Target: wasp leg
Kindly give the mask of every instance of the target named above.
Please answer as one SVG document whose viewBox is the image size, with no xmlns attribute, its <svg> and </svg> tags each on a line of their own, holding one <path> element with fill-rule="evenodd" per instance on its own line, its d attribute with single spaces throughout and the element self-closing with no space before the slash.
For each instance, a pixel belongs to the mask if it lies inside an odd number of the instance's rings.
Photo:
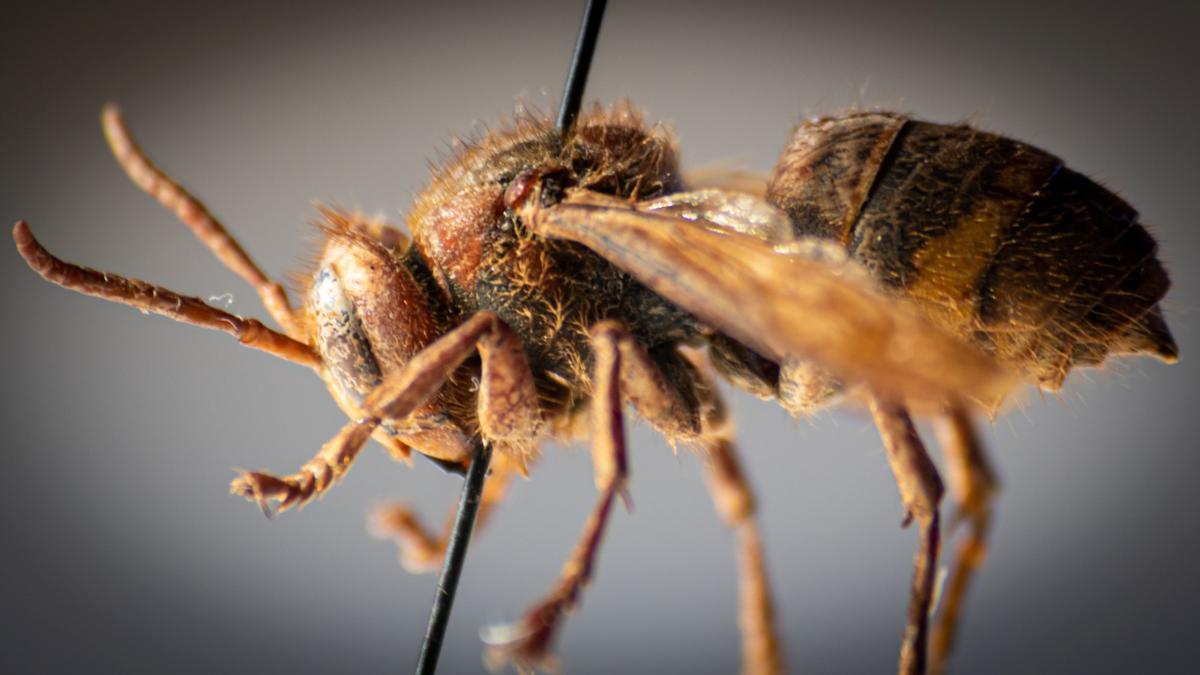
<svg viewBox="0 0 1200 675">
<path fill-rule="evenodd" d="M 706 469 L 713 500 L 722 518 L 736 533 L 738 540 L 739 578 L 739 623 L 743 640 L 743 658 L 742 671 L 744 675 L 766 675 L 783 672 L 784 666 L 780 652 L 780 643 L 774 627 L 774 612 L 759 529 L 754 517 L 756 509 L 754 497 L 742 473 L 734 444 L 726 438 L 715 437 L 702 441 L 707 453 Z"/>
<path fill-rule="evenodd" d="M 549 669 L 555 665 L 549 650 L 565 613 L 576 607 L 584 586 L 591 580 L 595 559 L 614 500 L 619 494 L 624 498 L 627 469 L 622 400 L 628 401 L 651 425 L 672 439 L 682 435 L 695 437 L 699 430 L 691 409 L 646 352 L 625 329 L 615 322 L 605 321 L 592 327 L 593 385 L 591 403 L 592 425 L 592 451 L 596 485 L 601 495 L 585 526 L 581 537 L 561 571 L 558 581 L 550 592 L 527 610 L 514 625 L 492 630 L 487 638 L 490 645 L 486 658 L 489 667 L 496 668 L 510 659 L 522 673 L 538 668 Z"/>
<path fill-rule="evenodd" d="M 279 512 L 305 503 L 322 494 L 345 473 L 375 429 L 385 422 L 399 425 L 438 390 L 453 371 L 477 348 L 481 356 L 482 369 L 478 402 L 480 423 L 484 438 L 506 451 L 527 446 L 513 444 L 505 434 L 517 434 L 523 444 L 537 434 L 541 423 L 541 415 L 531 373 L 518 337 L 492 313 L 481 311 L 419 352 L 402 368 L 388 375 L 365 399 L 362 418 L 348 423 L 298 472 L 282 478 L 263 473 L 247 472 L 232 481 L 231 492 L 254 500 L 267 511 L 270 500 L 277 500 Z"/>
<path fill-rule="evenodd" d="M 781 643 L 775 629 L 775 616 L 759 527 L 755 517 L 757 511 L 756 498 L 742 471 L 736 445 L 732 440 L 733 430 L 727 416 L 727 408 L 712 380 L 712 365 L 697 355 L 684 349 L 684 355 L 693 367 L 700 386 L 697 391 L 702 411 L 702 432 L 700 440 L 704 452 L 706 476 L 714 506 L 724 522 L 736 532 L 738 548 L 739 582 L 739 625 L 742 636 L 742 671 L 744 675 L 765 675 L 784 672 L 785 666 L 781 652 Z"/>
<path fill-rule="evenodd" d="M 983 566 L 987 553 L 987 540 L 992 520 L 992 505 L 999 488 L 999 484 L 969 415 L 962 408 L 954 408 L 944 417 L 938 419 L 935 428 L 946 457 L 949 489 L 958 508 L 951 522 L 951 530 L 963 517 L 968 521 L 969 531 L 957 549 L 951 569 L 950 582 L 946 589 L 940 616 L 931 637 L 931 670 L 935 673 L 944 672 L 953 649 L 964 600 L 972 578 Z"/>
<path fill-rule="evenodd" d="M 51 254 L 35 239 L 26 222 L 20 220 L 14 227 L 13 236 L 19 253 L 31 268 L 50 283 L 87 295 L 131 306 L 144 312 L 154 313 L 182 322 L 228 333 L 245 345 L 315 369 L 321 366 L 320 357 L 307 345 L 270 329 L 257 320 L 243 318 L 213 307 L 198 298 L 182 295 L 168 289 L 140 281 L 64 262 Z"/>
<path fill-rule="evenodd" d="M 906 513 L 904 521 L 905 526 L 915 520 L 919 525 L 920 545 L 914 561 L 914 575 L 906 628 L 902 643 L 899 665 L 900 675 L 919 675 L 925 672 L 927 663 L 928 620 L 933 598 L 940 538 L 939 504 L 943 493 L 943 484 L 918 435 L 906 408 L 902 405 L 872 396 L 870 400 L 871 411 L 884 443 L 890 465 L 897 482 Z"/>
<path fill-rule="evenodd" d="M 440 569 L 447 549 L 457 510 L 457 502 L 449 512 L 441 533 L 437 536 L 430 534 L 416 514 L 404 503 L 393 503 L 373 508 L 369 518 L 369 528 L 374 537 L 393 540 L 397 544 L 401 566 L 411 573 L 426 573 Z M 493 461 L 481 494 L 479 510 L 476 517 L 476 532 L 485 527 L 493 511 L 505 497 L 513 475 L 516 470 L 506 456 L 498 454 Z"/>
<path fill-rule="evenodd" d="M 101 117 L 103 131 L 109 146 L 118 163 L 136 186 L 152 196 L 164 207 L 173 212 L 222 263 L 254 288 L 268 312 L 290 337 L 299 338 L 302 333 L 282 285 L 269 279 L 242 248 L 200 201 L 151 162 L 129 133 L 118 107 L 110 103 L 103 107 Z"/>
</svg>

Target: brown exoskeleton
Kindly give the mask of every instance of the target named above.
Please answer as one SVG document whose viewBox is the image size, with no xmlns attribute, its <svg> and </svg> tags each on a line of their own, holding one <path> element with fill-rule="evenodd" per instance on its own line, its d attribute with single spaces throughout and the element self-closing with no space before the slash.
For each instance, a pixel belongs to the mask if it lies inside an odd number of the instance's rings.
<svg viewBox="0 0 1200 675">
<path fill-rule="evenodd" d="M 64 263 L 44 251 L 23 222 L 13 230 L 19 251 L 38 273 L 64 287 L 233 334 L 243 343 L 315 369 L 350 420 L 298 473 L 280 477 L 251 471 L 234 480 L 232 491 L 282 511 L 319 496 L 344 474 L 370 437 L 401 459 L 415 451 L 454 469 L 469 463 L 474 438 L 492 444 L 496 459 L 482 499 L 494 507 L 514 473 L 525 473 L 547 433 L 567 433 L 578 416 L 589 411 L 599 501 L 556 585 L 492 646 L 491 654 L 526 668 L 546 665 L 554 634 L 589 578 L 608 515 L 628 476 L 621 409 L 626 402 L 667 438 L 702 450 L 718 510 L 739 535 L 744 671 L 773 673 L 782 669 L 751 492 L 741 476 L 727 422 L 709 370 L 800 415 L 846 391 L 865 398 L 880 429 L 908 519 L 918 522 L 921 537 L 899 670 L 924 672 L 940 530 L 942 483 L 913 427 L 910 409 L 935 416 L 943 433 L 952 493 L 973 527 L 959 554 L 931 654 L 935 666 L 947 655 L 966 582 L 983 557 L 994 480 L 971 426 L 972 407 L 994 409 L 1022 375 L 1054 389 L 1073 365 L 1097 365 L 1110 353 L 1146 353 L 1171 361 L 1177 352 L 1157 304 L 1169 285 L 1150 238 L 1126 204 L 1036 148 L 966 127 L 934 125 L 887 114 L 853 114 L 799 126 L 764 191 L 686 190 L 671 137 L 624 106 L 585 113 L 565 139 L 547 120 L 526 116 L 466 149 L 437 172 L 408 215 L 410 238 L 383 223 L 324 209 L 324 242 L 294 308 L 280 285 L 267 278 L 201 204 L 149 162 L 129 137 L 114 107 L 102 117 L 111 148 L 134 182 L 175 212 L 223 262 L 256 288 L 280 332 L 162 288 Z M 398 538 L 407 567 L 427 570 L 440 560 L 446 541 L 427 532 L 406 508 L 393 506 L 376 514 L 379 530 Z"/>
</svg>

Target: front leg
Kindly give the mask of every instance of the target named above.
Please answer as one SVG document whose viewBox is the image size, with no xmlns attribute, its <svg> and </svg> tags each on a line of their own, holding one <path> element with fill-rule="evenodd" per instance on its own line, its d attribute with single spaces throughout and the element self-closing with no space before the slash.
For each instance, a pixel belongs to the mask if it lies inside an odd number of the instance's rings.
<svg viewBox="0 0 1200 675">
<path fill-rule="evenodd" d="M 449 543 L 457 511 L 457 500 L 447 515 L 441 532 L 436 534 L 426 528 L 419 517 L 405 503 L 392 503 L 378 506 L 371 511 L 369 518 L 369 529 L 375 538 L 392 540 L 397 544 L 401 566 L 410 573 L 423 573 L 437 571 L 442 565 Z M 496 508 L 504 499 L 514 474 L 524 469 L 523 465 L 517 465 L 506 454 L 498 454 L 493 459 L 480 498 L 479 510 L 476 516 L 476 532 L 485 528 Z"/>
<path fill-rule="evenodd" d="M 301 505 L 322 494 L 346 472 L 376 428 L 385 422 L 399 424 L 434 395 L 453 371 L 476 349 L 480 351 L 482 368 L 478 406 L 481 431 L 485 440 L 498 444 L 501 450 L 517 447 L 523 453 L 540 431 L 541 417 L 532 375 L 519 340 L 511 329 L 490 312 L 480 312 L 418 353 L 401 369 L 389 374 L 364 400 L 363 417 L 350 422 L 297 473 L 281 478 L 259 472 L 246 472 L 233 481 L 230 491 L 256 501 L 267 511 L 271 499 L 278 502 L 278 511 Z M 469 459 L 465 453 L 454 461 Z"/>
<path fill-rule="evenodd" d="M 899 665 L 899 675 L 920 675 L 926 672 L 929 617 L 934 591 L 940 538 L 939 507 L 943 492 L 943 484 L 917 433 L 907 409 L 899 403 L 871 396 L 870 407 L 883 440 L 890 464 L 899 488 L 905 511 L 904 526 L 916 520 L 919 527 L 920 545 L 914 561 L 914 575 L 906 628 L 902 643 Z"/>
</svg>

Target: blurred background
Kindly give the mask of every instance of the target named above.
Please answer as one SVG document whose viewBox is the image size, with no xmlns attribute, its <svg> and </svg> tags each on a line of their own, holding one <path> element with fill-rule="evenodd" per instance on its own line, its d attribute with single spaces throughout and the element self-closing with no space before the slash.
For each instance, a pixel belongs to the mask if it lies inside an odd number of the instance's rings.
<svg viewBox="0 0 1200 675">
<path fill-rule="evenodd" d="M 725 161 L 767 171 L 797 120 L 854 106 L 899 109 L 937 122 L 965 120 L 1046 147 L 1133 202 L 1158 238 L 1175 285 L 1165 304 L 1184 359 L 1174 366 L 1133 359 L 1072 376 L 1060 396 L 1030 394 L 986 431 L 1004 487 L 989 564 L 972 591 L 955 663 L 957 673 L 1196 672 L 1200 550 L 1197 432 L 1198 229 L 1197 7 L 1183 3 L 892 3 L 616 2 L 602 30 L 587 98 L 611 101 L 624 95 L 676 129 L 688 168 Z M 217 335 L 63 291 L 36 278 L 9 246 L 0 246 L 5 440 L 0 485 L 0 666 L 2 672 L 405 672 L 415 662 L 435 579 L 402 572 L 391 545 L 367 537 L 364 512 L 375 501 L 403 497 L 438 524 L 461 484 L 424 461 L 406 469 L 372 445 L 325 500 L 272 521 L 225 490 L 236 466 L 290 473 L 341 426 L 343 419 L 316 377 Z M 0 34 L 0 216 L 28 219 L 47 248 L 65 258 L 206 297 L 232 294 L 231 311 L 262 317 L 256 298 L 167 213 L 131 186 L 107 153 L 97 120 L 103 101 L 120 101 L 135 134 L 156 161 L 202 196 L 269 273 L 282 276 L 310 250 L 315 198 L 384 214 L 397 221 L 428 176 L 427 164 L 452 139 L 510 114 L 518 101 L 555 108 L 582 2 L 478 3 L 67 2 L 10 2 Z M 883 673 L 894 671 L 917 537 L 899 528 L 900 504 L 877 434 L 860 411 L 833 411 L 796 423 L 776 406 L 733 393 L 749 474 L 760 495 L 771 571 L 791 668 L 808 673 Z M 569 672 L 733 672 L 739 664 L 733 541 L 710 507 L 699 465 L 638 426 L 631 432 L 634 513 L 615 513 L 594 581 L 561 637 L 559 651 Z M 472 547 L 442 662 L 446 674 L 481 670 L 479 628 L 514 618 L 553 581 L 595 500 L 587 449 L 550 447 L 530 482 L 523 482 Z"/>
</svg>

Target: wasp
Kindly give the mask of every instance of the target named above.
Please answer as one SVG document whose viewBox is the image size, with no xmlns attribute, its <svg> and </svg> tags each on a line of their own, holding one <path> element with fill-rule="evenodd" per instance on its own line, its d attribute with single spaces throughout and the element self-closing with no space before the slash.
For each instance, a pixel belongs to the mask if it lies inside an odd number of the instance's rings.
<svg viewBox="0 0 1200 675">
<path fill-rule="evenodd" d="M 1099 365 L 1114 354 L 1146 354 L 1173 362 L 1178 352 L 1159 305 L 1170 284 L 1151 238 L 1131 207 L 1048 152 L 964 125 L 938 125 L 891 113 L 852 113 L 799 124 L 765 184 L 697 187 L 681 174 L 675 138 L 626 104 L 589 109 L 565 137 L 544 117 L 526 113 L 464 148 L 436 171 L 407 214 L 407 232 L 375 218 L 330 208 L 320 210 L 321 245 L 295 299 L 260 269 L 204 204 L 152 163 L 134 141 L 115 105 L 102 111 L 103 130 L 115 157 L 135 184 L 175 214 L 225 265 L 255 289 L 276 328 L 155 285 L 64 262 L 45 250 L 24 221 L 12 230 L 18 251 L 33 270 L 59 286 L 235 336 L 240 343 L 314 370 L 349 421 L 294 474 L 244 472 L 230 488 L 270 512 L 286 511 L 320 497 L 343 477 L 370 438 L 405 462 L 418 453 L 455 472 L 466 468 L 477 440 L 492 446 L 495 460 L 485 487 L 481 515 L 495 508 L 513 477 L 530 473 L 545 438 L 588 433 L 599 497 L 556 583 L 513 624 L 492 634 L 488 660 L 525 670 L 551 666 L 554 640 L 590 578 L 611 511 L 629 493 L 624 411 L 628 406 L 674 444 L 694 447 L 703 458 L 717 510 L 737 533 L 743 669 L 754 674 L 784 669 L 751 489 L 744 478 L 726 410 L 713 379 L 718 377 L 801 416 L 843 397 L 865 403 L 878 427 L 908 522 L 917 524 L 919 543 L 899 663 L 902 674 L 944 666 L 968 581 L 983 560 L 996 482 L 971 419 L 994 409 L 1023 380 L 1054 391 L 1074 367 Z M 939 509 L 945 486 L 912 422 L 914 413 L 935 418 L 947 462 L 949 491 L 972 528 L 957 553 L 937 626 L 929 625 L 942 535 Z M 377 510 L 375 529 L 399 543 L 406 568 L 419 571 L 436 567 L 447 544 L 404 506 Z"/>
</svg>

